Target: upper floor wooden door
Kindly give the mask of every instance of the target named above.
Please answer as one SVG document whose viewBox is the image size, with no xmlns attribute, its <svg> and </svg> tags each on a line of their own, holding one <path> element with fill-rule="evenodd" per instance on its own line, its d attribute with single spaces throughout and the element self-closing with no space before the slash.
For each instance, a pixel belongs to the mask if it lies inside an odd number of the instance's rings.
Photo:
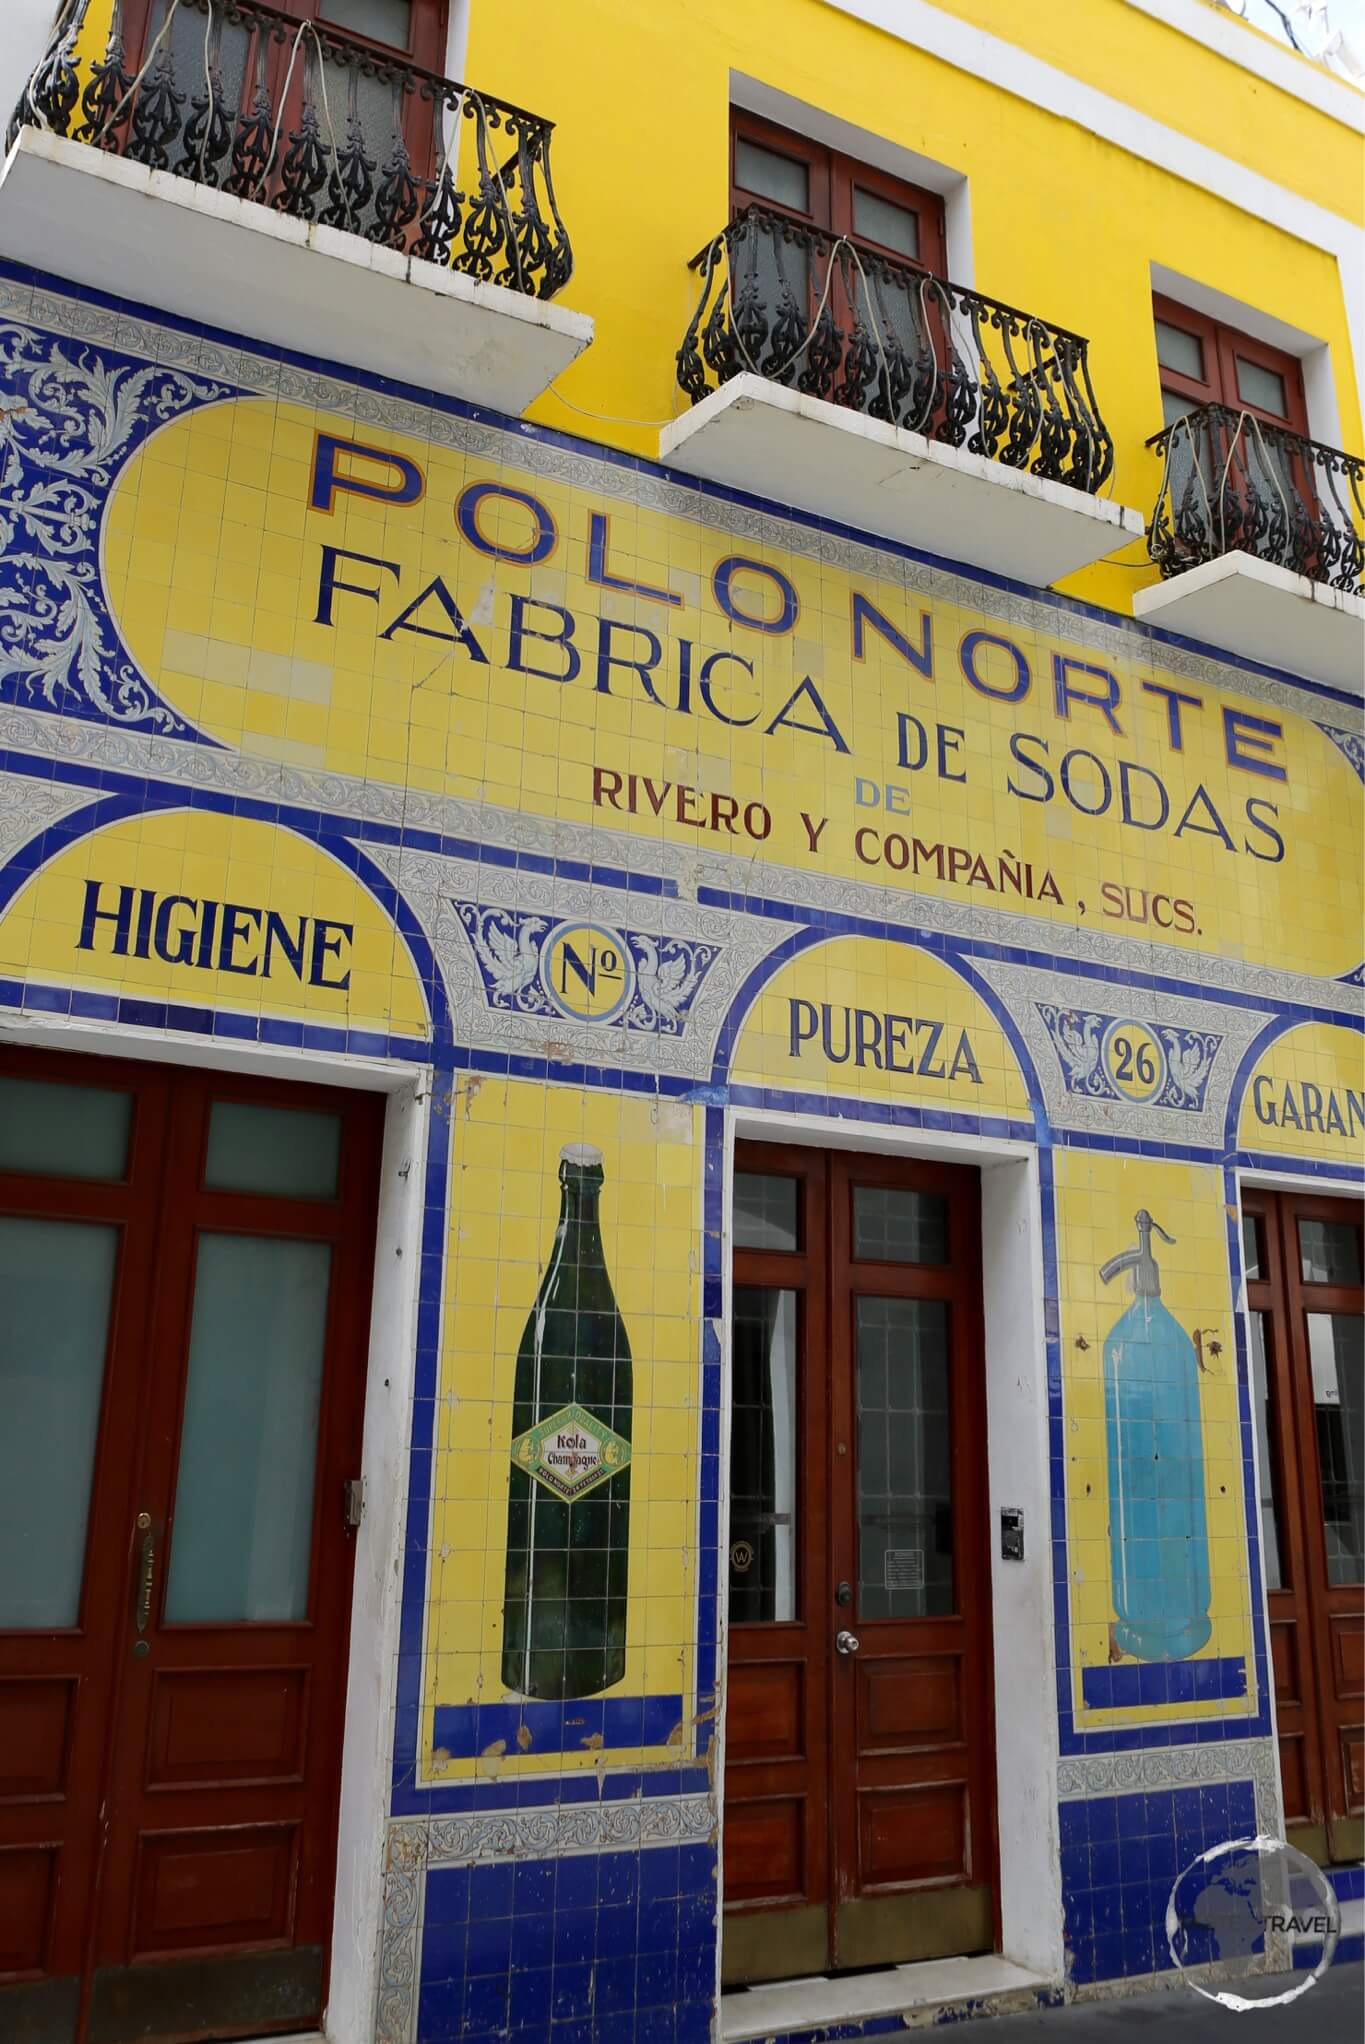
<svg viewBox="0 0 1365 2044">
<path fill-rule="evenodd" d="M 0 1678 L 0 2036 L 27 2044 L 157 2044 L 311 2028 L 322 2014 L 330 1924 L 353 1545 L 344 1513 L 346 1480 L 358 1476 L 381 1112 L 372 1097 L 26 1051 L 0 1055 Z"/>
<path fill-rule="evenodd" d="M 1251 1372 L 1258 1430 L 1260 1507 L 1286 1828 L 1291 1841 L 1323 1863 L 1359 1860 L 1365 1847 L 1365 1463 L 1365 1289 L 1362 1265 L 1362 1207 L 1355 1202 L 1248 1190 L 1243 1194 L 1243 1231 L 1251 1346 Z"/>
<path fill-rule="evenodd" d="M 730 1480 L 729 1633 L 725 1750 L 723 1978 L 734 1983 L 993 1948 L 995 1938 L 995 1848 L 983 1363 L 981 1346 L 978 1179 L 969 1170 L 796 1148 L 740 1144 L 736 1157 Z"/>
</svg>

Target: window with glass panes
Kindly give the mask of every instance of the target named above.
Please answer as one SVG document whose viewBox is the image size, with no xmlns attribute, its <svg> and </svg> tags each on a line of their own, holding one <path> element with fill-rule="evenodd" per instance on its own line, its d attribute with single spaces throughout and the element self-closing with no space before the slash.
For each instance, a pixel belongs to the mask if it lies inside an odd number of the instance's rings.
<svg viewBox="0 0 1365 2044">
<path fill-rule="evenodd" d="M 1218 403 L 1307 437 L 1308 426 L 1301 365 L 1296 357 L 1158 295 L 1152 302 L 1165 424 L 1169 425 L 1197 404 Z"/>
<path fill-rule="evenodd" d="M 734 215 L 756 203 L 851 240 L 874 253 L 911 261 L 941 276 L 945 269 L 943 203 L 940 196 L 737 108 L 732 111 L 731 156 L 731 202 Z"/>
</svg>

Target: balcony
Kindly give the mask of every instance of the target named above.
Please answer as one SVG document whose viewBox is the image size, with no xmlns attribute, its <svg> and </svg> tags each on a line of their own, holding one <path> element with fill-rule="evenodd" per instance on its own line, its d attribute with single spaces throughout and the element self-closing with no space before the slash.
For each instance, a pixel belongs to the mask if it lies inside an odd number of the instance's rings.
<svg viewBox="0 0 1365 2044">
<path fill-rule="evenodd" d="M 591 320 L 548 303 L 571 275 L 572 254 L 550 176 L 553 123 L 314 21 L 302 21 L 258 0 L 151 0 L 142 48 L 127 41 L 124 0 L 115 0 L 104 54 L 89 62 L 89 30 L 108 17 L 106 1 L 64 0 L 47 50 L 14 114 L 0 189 L 0 255 L 201 322 L 519 414 L 591 340 Z"/>
<path fill-rule="evenodd" d="M 1147 442 L 1162 458 L 1162 478 L 1148 536 L 1150 553 L 1164 579 L 1134 597 L 1139 617 L 1234 652 L 1357 692 L 1365 685 L 1365 607 L 1360 592 L 1365 563 L 1365 461 L 1223 405 L 1197 405 Z"/>
<path fill-rule="evenodd" d="M 698 302 L 677 357 L 679 382 L 694 408 L 663 431 L 660 458 L 673 467 L 1038 586 L 1074 572 L 1142 535 L 1141 515 L 1099 494 L 1111 474 L 1113 448 L 1091 385 L 1087 342 L 1080 336 L 940 278 L 906 260 L 882 256 L 758 206 L 751 206 L 692 260 L 700 281 Z"/>
</svg>

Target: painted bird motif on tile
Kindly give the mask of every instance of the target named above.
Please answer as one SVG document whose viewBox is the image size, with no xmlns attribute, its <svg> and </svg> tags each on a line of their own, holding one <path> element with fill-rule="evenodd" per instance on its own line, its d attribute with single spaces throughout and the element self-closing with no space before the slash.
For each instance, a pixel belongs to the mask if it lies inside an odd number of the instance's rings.
<svg viewBox="0 0 1365 2044">
<path fill-rule="evenodd" d="M 671 1032 L 680 1029 L 684 1011 L 713 955 L 709 950 L 700 955 L 676 945 L 668 947 L 674 955 L 662 959 L 659 945 L 649 936 L 635 933 L 634 943 L 637 965 L 637 1001 L 643 1025 L 663 1028 Z"/>
<path fill-rule="evenodd" d="M 1067 1070 L 1067 1082 L 1072 1091 L 1088 1090 L 1098 1068 L 1100 1053 L 1100 1017 L 1094 1014 L 1059 1013 L 1056 1019 L 1056 1041 Z"/>
<path fill-rule="evenodd" d="M 1165 1041 L 1170 1077 L 1170 1088 L 1180 1102 L 1198 1102 L 1209 1074 L 1219 1039 L 1188 1032 L 1183 1040 L 1172 1032 Z"/>
<path fill-rule="evenodd" d="M 467 927 L 492 993 L 503 999 L 514 1000 L 536 979 L 540 963 L 540 937 L 548 925 L 544 917 L 524 917 L 513 931 L 500 921 L 498 910 L 488 910 L 477 922 L 469 921 Z"/>
</svg>

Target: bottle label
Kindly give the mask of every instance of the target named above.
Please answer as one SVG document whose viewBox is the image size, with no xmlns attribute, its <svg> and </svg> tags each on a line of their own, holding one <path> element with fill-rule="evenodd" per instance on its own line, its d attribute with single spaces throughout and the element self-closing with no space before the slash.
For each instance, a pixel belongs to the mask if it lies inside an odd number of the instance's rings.
<svg viewBox="0 0 1365 2044">
<path fill-rule="evenodd" d="M 576 1499 L 624 1469 L 631 1459 L 631 1444 L 600 1419 L 577 1404 L 567 1405 L 515 1438 L 511 1448 L 513 1462 L 563 1501 Z"/>
</svg>

